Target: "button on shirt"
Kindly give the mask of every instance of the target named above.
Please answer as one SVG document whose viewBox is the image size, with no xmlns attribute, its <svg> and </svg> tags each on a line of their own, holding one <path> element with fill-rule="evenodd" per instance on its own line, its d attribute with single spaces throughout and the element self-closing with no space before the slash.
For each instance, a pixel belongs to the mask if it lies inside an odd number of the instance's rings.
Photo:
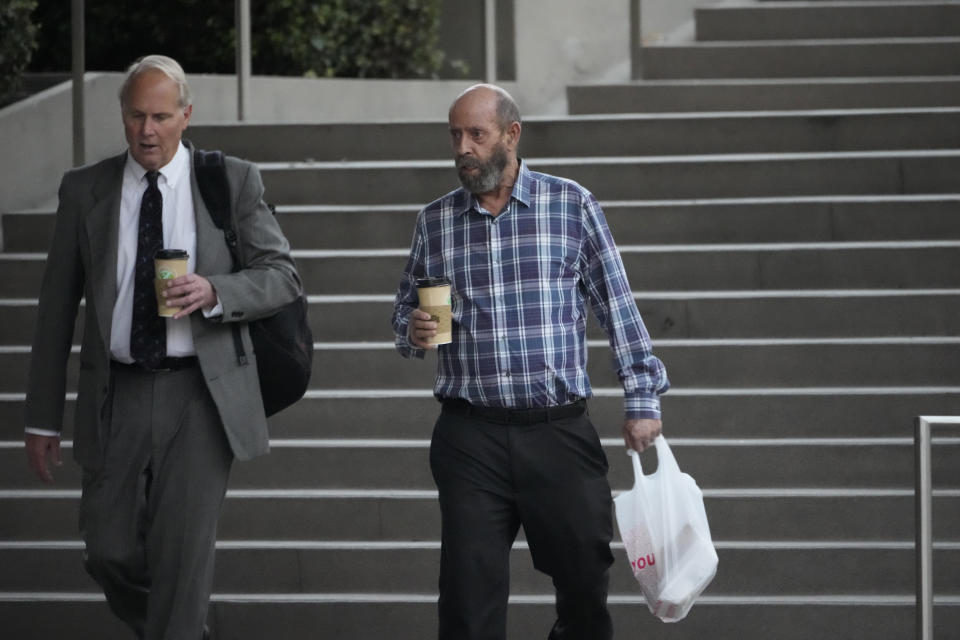
<svg viewBox="0 0 960 640">
<path fill-rule="evenodd" d="M 528 408 L 560 405 L 592 396 L 587 374 L 586 305 L 587 301 L 609 337 L 617 373 L 625 390 L 625 411 L 627 418 L 660 418 L 659 396 L 670 387 L 662 362 L 652 354 L 650 339 L 637 309 L 621 261 L 600 206 L 589 191 L 569 180 L 532 171 L 522 162 L 507 208 L 496 217 L 481 209 L 474 196 L 461 188 L 426 206 L 418 216 L 410 254 L 396 297 L 393 321 L 398 351 L 405 357 L 423 357 L 425 352 L 408 341 L 409 313 L 419 305 L 414 281 L 423 276 L 446 276 L 452 282 L 453 343 L 438 348 L 438 372 L 433 392 L 441 398 L 462 398 L 481 406 Z"/>
<path fill-rule="evenodd" d="M 129 348 L 131 325 L 140 205 L 147 183 L 146 170 L 138 164 L 128 152 L 122 184 L 119 225 L 117 275 L 117 299 L 113 310 L 110 351 L 113 359 L 128 363 L 133 362 Z M 163 200 L 163 248 L 184 249 L 189 253 L 187 273 L 194 273 L 196 260 L 196 225 L 190 177 L 190 154 L 182 142 L 170 162 L 159 170 L 158 186 Z M 167 318 L 167 355 L 174 357 L 195 355 L 189 316 L 176 320 Z"/>
</svg>

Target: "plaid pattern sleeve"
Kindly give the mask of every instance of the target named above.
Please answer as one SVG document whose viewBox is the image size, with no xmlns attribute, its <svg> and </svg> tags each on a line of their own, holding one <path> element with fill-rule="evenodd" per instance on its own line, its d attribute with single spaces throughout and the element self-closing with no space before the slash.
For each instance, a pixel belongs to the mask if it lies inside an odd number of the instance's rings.
<svg viewBox="0 0 960 640">
<path fill-rule="evenodd" d="M 586 307 L 590 305 L 609 337 L 617 373 L 625 389 L 626 417 L 659 417 L 659 395 L 669 388 L 664 366 L 652 353 L 650 339 L 637 310 L 622 264 L 599 204 L 588 191 L 572 181 L 531 171 L 523 162 L 507 207 L 497 217 L 481 209 L 473 196 L 459 188 L 427 206 L 419 214 L 408 261 L 396 295 L 393 322 L 398 351 L 406 357 L 424 357 L 407 339 L 409 312 L 418 306 L 415 279 L 424 276 L 446 276 L 452 283 L 453 343 L 438 348 L 438 369 L 433 393 L 442 398 L 461 398 L 482 406 L 529 408 L 564 404 L 593 395 L 587 374 Z"/>
<path fill-rule="evenodd" d="M 588 198 L 584 209 L 588 240 L 585 244 L 587 268 L 585 282 L 593 311 L 608 335 L 618 376 L 625 390 L 625 415 L 629 418 L 660 418 L 659 395 L 667 391 L 669 384 L 663 363 L 653 354 L 649 336 L 635 303 L 620 255 L 616 248 L 601 208 L 592 195 L 588 194 Z"/>
</svg>

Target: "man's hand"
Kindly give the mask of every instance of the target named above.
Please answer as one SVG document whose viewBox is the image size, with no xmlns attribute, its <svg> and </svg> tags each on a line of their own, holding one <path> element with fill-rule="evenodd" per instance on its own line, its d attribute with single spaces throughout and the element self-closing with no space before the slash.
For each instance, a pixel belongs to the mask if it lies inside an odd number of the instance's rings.
<svg viewBox="0 0 960 640">
<path fill-rule="evenodd" d="M 27 433 L 25 437 L 25 445 L 29 467 L 38 478 L 48 484 L 53 482 L 53 477 L 49 467 L 49 462 L 58 467 L 62 465 L 60 450 L 60 436 L 46 436 Z"/>
<path fill-rule="evenodd" d="M 651 445 L 656 438 L 661 434 L 662 428 L 662 422 L 658 419 L 626 419 L 623 425 L 623 435 L 626 446 L 631 449 L 641 452 Z"/>
<path fill-rule="evenodd" d="M 415 346 L 425 349 L 436 349 L 438 345 L 428 344 L 424 341 L 436 335 L 437 331 L 438 323 L 430 319 L 431 315 L 419 309 L 415 309 L 410 313 L 408 333 L 410 340 Z"/>
<path fill-rule="evenodd" d="M 187 274 L 165 282 L 166 287 L 163 293 L 168 307 L 181 307 L 181 310 L 172 318 L 177 319 L 187 316 L 198 309 L 211 309 L 217 304 L 217 297 L 214 289 L 210 282 L 205 278 L 196 274 Z"/>
</svg>

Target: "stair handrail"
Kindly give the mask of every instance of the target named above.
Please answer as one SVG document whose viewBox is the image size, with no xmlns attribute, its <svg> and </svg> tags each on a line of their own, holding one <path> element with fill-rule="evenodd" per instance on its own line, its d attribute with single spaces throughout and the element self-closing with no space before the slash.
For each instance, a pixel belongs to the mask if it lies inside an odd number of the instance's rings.
<svg viewBox="0 0 960 640">
<path fill-rule="evenodd" d="M 960 426 L 960 416 L 917 416 L 915 423 L 915 436 L 914 440 L 916 481 L 915 486 L 917 597 L 916 618 L 918 640 L 933 640 L 933 592 L 932 559 L 933 546 L 932 537 L 932 438 L 931 434 L 933 426 Z"/>
</svg>

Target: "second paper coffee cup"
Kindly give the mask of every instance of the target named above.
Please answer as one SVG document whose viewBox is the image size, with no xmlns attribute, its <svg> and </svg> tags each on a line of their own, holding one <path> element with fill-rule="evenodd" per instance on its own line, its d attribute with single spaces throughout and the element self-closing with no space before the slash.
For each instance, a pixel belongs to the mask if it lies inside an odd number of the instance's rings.
<svg viewBox="0 0 960 640">
<path fill-rule="evenodd" d="M 189 256 L 187 250 L 175 249 L 162 249 L 155 254 L 154 262 L 155 266 L 155 287 L 158 310 L 158 315 L 164 317 L 171 317 L 180 311 L 180 307 L 167 307 L 162 292 L 165 286 L 165 281 L 187 274 L 188 260 Z"/>
<path fill-rule="evenodd" d="M 451 290 L 450 281 L 444 277 L 424 277 L 416 280 L 420 309 L 430 314 L 432 320 L 438 323 L 436 335 L 426 340 L 427 343 L 437 345 L 452 343 L 451 298 Z"/>
</svg>

